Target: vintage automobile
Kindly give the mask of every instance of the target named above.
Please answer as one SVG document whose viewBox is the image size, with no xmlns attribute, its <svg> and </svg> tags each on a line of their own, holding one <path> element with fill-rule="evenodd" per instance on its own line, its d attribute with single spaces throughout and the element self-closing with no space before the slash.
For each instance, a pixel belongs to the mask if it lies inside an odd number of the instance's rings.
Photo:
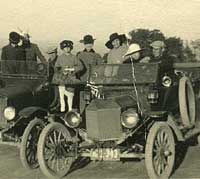
<svg viewBox="0 0 200 179">
<path fill-rule="evenodd" d="M 20 155 L 21 161 L 24 167 L 30 169 L 34 168 L 38 166 L 37 157 L 37 142 L 39 135 L 41 131 L 44 126 L 45 118 L 48 112 L 48 106 L 51 100 L 50 89 L 48 82 L 48 69 L 47 65 L 43 64 L 37 64 L 37 62 L 31 61 L 5 61 L 1 60 L 0 63 L 0 117 L 0 144 L 16 145 L 20 147 Z"/>
<path fill-rule="evenodd" d="M 39 138 L 38 145 L 38 162 L 43 173 L 48 177 L 63 177 L 71 170 L 78 159 L 83 157 L 91 160 L 106 161 L 117 161 L 129 159 L 145 159 L 146 169 L 150 178 L 168 178 L 173 171 L 175 158 L 175 144 L 179 141 L 184 141 L 200 132 L 196 119 L 195 96 L 193 86 L 198 83 L 199 75 L 199 70 L 197 65 L 192 65 L 192 71 L 187 71 L 186 64 L 176 65 L 174 75 L 161 74 L 160 64 L 156 63 L 139 63 L 135 64 L 104 64 L 90 69 L 90 76 L 84 90 L 84 103 L 82 100 L 80 107 L 80 114 L 76 111 L 69 111 L 63 118 L 56 115 L 49 116 L 52 122 L 43 129 Z M 193 71 L 198 74 L 192 74 Z"/>
</svg>

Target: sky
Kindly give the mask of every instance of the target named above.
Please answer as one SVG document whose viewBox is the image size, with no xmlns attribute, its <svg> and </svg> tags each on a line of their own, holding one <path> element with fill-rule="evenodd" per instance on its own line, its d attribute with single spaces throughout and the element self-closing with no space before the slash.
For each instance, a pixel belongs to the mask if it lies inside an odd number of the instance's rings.
<svg viewBox="0 0 200 179">
<path fill-rule="evenodd" d="M 25 31 L 28 30 L 33 41 L 42 45 L 56 44 L 65 39 L 69 39 L 73 40 L 76 46 L 76 51 L 82 48 L 82 47 L 79 41 L 85 34 L 92 34 L 96 39 L 96 49 L 102 51 L 106 51 L 105 42 L 109 39 L 109 35 L 114 32 L 125 33 L 137 28 L 159 29 L 167 36 L 174 36 L 179 37 L 185 40 L 191 40 L 200 39 L 200 0 L 192 0 L 188 1 L 184 0 L 72 0 L 0 0 L 0 39 L 4 39 L 2 43 L 8 39 L 8 35 L 10 31 L 17 31 L 19 27 Z M 2 46 L 1 41 L 0 46 Z"/>
</svg>

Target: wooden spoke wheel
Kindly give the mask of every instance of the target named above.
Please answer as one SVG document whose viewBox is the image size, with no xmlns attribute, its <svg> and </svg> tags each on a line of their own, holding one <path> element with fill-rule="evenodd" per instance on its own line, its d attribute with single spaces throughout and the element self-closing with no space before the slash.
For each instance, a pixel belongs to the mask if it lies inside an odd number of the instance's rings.
<svg viewBox="0 0 200 179">
<path fill-rule="evenodd" d="M 173 169 L 175 157 L 175 144 L 174 137 L 172 131 L 168 125 L 164 122 L 156 122 L 151 128 L 147 138 L 147 141 L 145 151 L 145 161 L 147 172 L 150 178 L 154 179 L 157 178 L 167 178 L 170 176 Z"/>
<path fill-rule="evenodd" d="M 33 169 L 38 167 L 39 166 L 37 158 L 37 145 L 39 137 L 40 134 L 45 125 L 45 124 L 41 119 L 35 118 L 28 124 L 23 134 L 20 149 L 20 158 L 22 163 L 25 168 L 29 169 Z"/>
<path fill-rule="evenodd" d="M 38 146 L 38 158 L 41 170 L 48 177 L 64 177 L 68 172 L 74 160 L 75 154 L 71 136 L 67 128 L 63 125 L 59 123 L 55 122 L 53 122 L 46 126 L 42 132 L 39 139 Z"/>
</svg>

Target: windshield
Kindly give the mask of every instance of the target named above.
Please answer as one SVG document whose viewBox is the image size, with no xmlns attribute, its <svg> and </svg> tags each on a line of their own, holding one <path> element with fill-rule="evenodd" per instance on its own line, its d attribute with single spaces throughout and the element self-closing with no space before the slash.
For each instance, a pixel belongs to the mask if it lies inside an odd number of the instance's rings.
<svg viewBox="0 0 200 179">
<path fill-rule="evenodd" d="M 3 75 L 13 75 L 22 76 L 20 75 L 27 76 L 32 76 L 30 75 L 37 76 L 44 76 L 48 75 L 47 65 L 40 63 L 40 64 L 35 61 L 23 61 L 5 60 L 1 60 L 0 63 L 0 73 Z"/>
</svg>

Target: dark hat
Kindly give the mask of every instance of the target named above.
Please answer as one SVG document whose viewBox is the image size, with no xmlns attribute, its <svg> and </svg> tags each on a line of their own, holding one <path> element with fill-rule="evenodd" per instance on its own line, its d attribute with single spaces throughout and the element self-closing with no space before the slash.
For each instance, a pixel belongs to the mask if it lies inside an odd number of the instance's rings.
<svg viewBox="0 0 200 179">
<path fill-rule="evenodd" d="M 9 35 L 9 41 L 14 44 L 18 44 L 20 40 L 21 37 L 20 34 L 19 34 L 16 32 L 10 32 Z"/>
<path fill-rule="evenodd" d="M 89 44 L 93 44 L 96 39 L 93 38 L 92 35 L 85 35 L 84 38 L 79 41 L 80 43 Z"/>
<path fill-rule="evenodd" d="M 109 40 L 106 42 L 105 46 L 110 49 L 112 49 L 113 48 L 112 41 L 116 39 L 119 39 L 121 44 L 122 43 L 126 40 L 126 38 L 125 34 L 122 34 L 114 33 L 109 36 Z"/>
<path fill-rule="evenodd" d="M 73 42 L 70 40 L 63 40 L 60 44 L 60 48 L 61 50 L 65 48 L 66 47 L 71 47 L 69 48 L 73 49 Z"/>
</svg>

